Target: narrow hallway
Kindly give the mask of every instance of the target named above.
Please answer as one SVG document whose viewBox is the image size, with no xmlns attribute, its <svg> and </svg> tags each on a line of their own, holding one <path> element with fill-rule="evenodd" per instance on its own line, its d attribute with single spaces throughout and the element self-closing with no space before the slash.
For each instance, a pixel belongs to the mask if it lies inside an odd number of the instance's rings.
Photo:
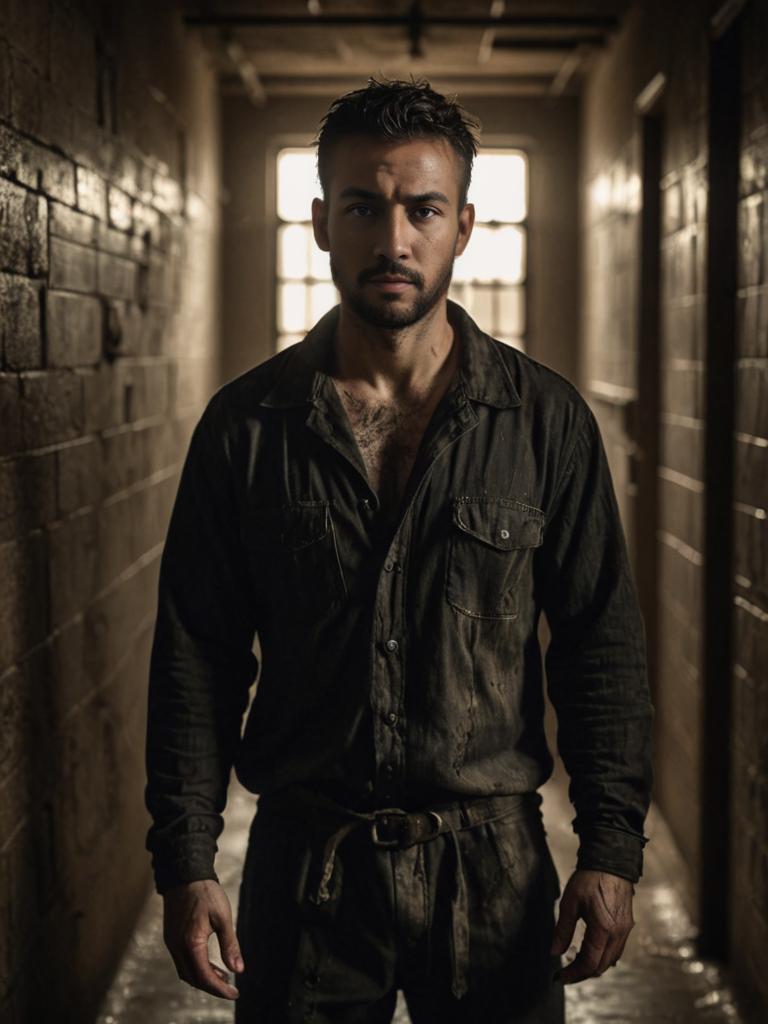
<svg viewBox="0 0 768 1024">
<path fill-rule="evenodd" d="M 649 819 L 644 876 L 636 891 L 635 924 L 625 954 L 617 966 L 602 977 L 571 986 L 566 991 L 568 1024 L 648 1024 L 708 1022 L 712 1024 L 739 1024 L 743 1021 L 719 965 L 695 956 L 695 930 L 676 890 L 674 880 L 681 868 L 677 853 L 659 814 L 653 811 Z M 233 1020 L 232 1005 L 180 983 L 162 940 L 162 899 L 154 894 L 146 905 L 95 1024 L 224 1024 Z M 255 804 L 253 795 L 234 784 L 217 869 L 235 911 L 247 833 Z M 571 817 L 562 767 L 543 789 L 546 827 L 561 881 L 568 877 L 575 857 L 576 843 L 568 824 Z M 408 1024 L 409 1017 L 401 994 L 393 1024 Z M 577 945 L 584 927 L 575 933 Z"/>
<path fill-rule="evenodd" d="M 277 755 L 319 741 L 332 749 L 323 769 L 363 786 L 389 807 L 390 783 L 409 787 L 425 735 L 454 788 L 468 756 L 477 758 L 481 797 L 535 787 L 546 759 L 535 625 L 568 604 L 551 526 L 583 539 L 595 507 L 614 525 L 567 556 L 589 558 L 596 578 L 637 582 L 622 628 L 591 667 L 580 613 L 602 614 L 598 588 L 570 580 L 574 607 L 559 622 L 570 646 L 558 665 L 574 763 L 595 719 L 608 735 L 632 702 L 641 725 L 602 762 L 592 733 L 585 744 L 596 816 L 585 830 L 593 851 L 645 856 L 627 952 L 610 972 L 566 989 L 568 1024 L 765 1023 L 768 1012 L 768 246 L 768 0 L 215 0 L 0 0 L 0 1023 L 16 1024 L 186 1024 L 232 1020 L 232 1007 L 179 982 L 165 946 L 147 839 L 148 697 L 161 565 L 183 470 L 195 436 L 205 464 L 207 432 L 195 430 L 221 388 L 274 357 L 288 366 L 308 332 L 341 302 L 343 277 L 396 303 L 430 278 L 412 267 L 442 268 L 433 294 L 464 308 L 487 355 L 470 394 L 463 375 L 450 445 L 392 445 L 420 467 L 398 533 L 377 567 L 380 489 L 359 434 L 351 450 L 324 416 L 321 372 L 298 398 L 301 370 L 246 408 L 232 429 L 264 443 L 265 461 L 241 458 L 242 479 L 214 473 L 186 540 L 201 606 L 193 647 L 208 654 L 210 706 L 176 701 L 192 722 L 181 741 L 158 746 L 179 768 L 168 803 L 183 875 L 218 819 L 203 779 L 216 702 L 245 698 L 253 644 L 277 608 L 295 644 L 271 638 L 269 728 L 251 718 L 249 757 L 290 735 L 269 767 L 282 784 Z M 316 140 L 332 103 L 376 78 L 417 84 L 422 78 L 470 119 L 446 152 L 447 190 L 405 189 L 409 216 L 381 218 L 382 194 L 353 182 L 344 193 L 357 241 L 339 262 L 341 229 L 328 222 Z M 562 411 L 575 409 L 599 429 L 616 499 L 596 487 L 572 516 L 556 513 L 587 432 Z M 233 781 L 217 869 L 236 906 L 247 830 L 257 796 Z M 562 885 L 574 870 L 577 844 L 563 763 L 544 787 L 546 823 Z M 272 412 L 287 425 L 302 401 L 313 409 L 304 424 L 328 463 L 289 458 L 294 428 L 260 433 Z M 520 382 L 529 371 L 564 425 L 559 434 L 501 418 L 539 408 Z M 210 654 L 200 621 L 235 631 L 239 614 L 252 628 L 232 661 Z M 625 684 L 614 653 L 640 647 L 641 617 L 646 651 L 630 667 L 635 697 L 610 705 Z M 652 728 L 653 787 L 646 846 L 627 818 L 644 803 Z M 445 318 L 443 372 L 471 348 Z M 227 529 L 197 529 L 220 511 L 213 494 L 226 479 Z M 570 695 L 593 672 L 598 714 Z M 481 707 L 495 752 L 486 758 L 473 731 Z M 356 394 L 338 387 L 334 397 L 351 431 Z M 444 264 L 430 223 L 454 225 Z M 382 660 L 363 664 L 362 614 Z M 360 771 L 370 728 L 378 781 Z M 320 675 L 333 700 L 300 699 Z M 428 567 L 434 585 L 421 610 L 414 596 Z M 449 592 L 456 583 L 492 606 L 466 604 Z M 402 722 L 420 694 L 423 731 Z M 505 671 L 482 673 L 484 642 Z M 396 144 L 434 142 L 429 133 L 395 137 Z M 547 702 L 546 737 L 554 749 L 554 711 Z M 473 217 L 470 242 L 457 256 L 462 229 Z M 345 684 L 327 659 L 336 643 Z M 310 649 L 319 669 L 295 670 Z M 610 575 L 623 530 L 622 571 Z M 176 815 L 179 793 L 199 808 Z M 240 742 L 233 718 L 224 716 L 233 748 Z M 527 640 L 514 631 L 531 611 Z M 477 154 L 466 152 L 477 122 Z M 231 469 L 229 444 L 216 451 Z"/>
</svg>

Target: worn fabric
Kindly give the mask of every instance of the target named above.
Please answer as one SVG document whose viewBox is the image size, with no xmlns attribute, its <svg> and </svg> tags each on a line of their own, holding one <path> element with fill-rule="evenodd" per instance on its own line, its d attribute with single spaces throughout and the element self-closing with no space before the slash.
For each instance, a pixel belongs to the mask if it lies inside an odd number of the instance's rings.
<svg viewBox="0 0 768 1024">
<path fill-rule="evenodd" d="M 542 799 L 538 793 L 531 793 L 479 798 L 435 804 L 418 811 L 407 811 L 401 808 L 382 808 L 367 812 L 354 811 L 339 804 L 311 787 L 290 786 L 277 795 L 282 816 L 294 815 L 305 822 L 307 834 L 313 834 L 312 854 L 304 868 L 312 878 L 307 898 L 318 906 L 339 897 L 341 887 L 337 883 L 339 855 L 343 844 L 355 833 L 364 830 L 370 843 L 379 848 L 402 849 L 450 834 L 454 856 L 454 881 L 450 904 L 451 992 L 457 999 L 466 994 L 468 982 L 469 950 L 469 910 L 467 884 L 458 832 L 508 818 L 519 817 L 539 808 Z"/>
<path fill-rule="evenodd" d="M 460 368 L 426 429 L 396 522 L 384 517 L 328 370 L 339 307 L 329 312 L 302 341 L 224 386 L 213 396 L 195 429 L 184 466 L 161 563 L 158 610 L 150 670 L 146 802 L 154 820 L 147 837 L 159 892 L 186 881 L 215 877 L 214 860 L 231 765 L 246 788 L 268 796 L 293 783 L 311 783 L 352 808 L 395 806 L 413 809 L 442 799 L 535 792 L 553 769 L 543 730 L 542 660 L 537 629 L 544 612 L 552 635 L 545 658 L 549 693 L 558 715 L 558 746 L 570 776 L 581 867 L 606 870 L 636 881 L 641 872 L 644 822 L 651 783 L 649 702 L 643 627 L 605 454 L 593 414 L 573 386 L 545 366 L 484 334 L 459 306 L 448 303 L 460 350 Z M 241 726 L 257 664 L 251 645 L 258 632 L 262 668 L 243 734 Z"/>
<path fill-rule="evenodd" d="M 451 833 L 402 849 L 377 849 L 364 829 L 352 831 L 339 847 L 329 901 L 316 901 L 317 873 L 326 833 L 279 799 L 264 797 L 251 827 L 240 892 L 237 931 L 247 971 L 237 977 L 236 1024 L 300 1024 L 382 1024 L 392 1019 L 398 988 L 403 990 L 413 1024 L 477 1024 L 563 1024 L 563 984 L 553 976 L 560 962 L 549 955 L 559 884 L 536 803 L 521 804 L 519 811 L 456 833 L 466 883 L 468 906 L 468 991 L 459 999 L 452 992 L 451 904 L 455 891 L 455 853 Z"/>
</svg>

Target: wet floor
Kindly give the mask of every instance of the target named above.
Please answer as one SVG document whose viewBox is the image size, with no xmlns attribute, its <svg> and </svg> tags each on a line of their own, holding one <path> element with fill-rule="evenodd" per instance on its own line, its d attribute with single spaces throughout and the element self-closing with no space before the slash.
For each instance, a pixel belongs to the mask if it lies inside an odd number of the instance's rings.
<svg viewBox="0 0 768 1024">
<path fill-rule="evenodd" d="M 669 876 L 667 865 L 675 863 L 675 853 L 662 819 L 652 810 L 645 829 L 652 841 L 646 846 L 644 876 L 637 888 L 634 909 L 636 923 L 620 963 L 603 977 L 566 987 L 568 1024 L 654 1024 L 699 1022 L 740 1024 L 741 1018 L 719 968 L 695 957 L 694 930 Z M 233 1018 L 232 1004 L 200 992 L 179 981 L 162 940 L 162 898 L 152 894 L 144 910 L 113 985 L 104 1002 L 97 1024 L 230 1024 Z M 254 797 L 239 787 L 233 787 L 226 815 L 227 824 L 220 842 L 217 871 L 235 909 L 247 831 L 254 809 Z M 564 779 L 560 774 L 543 789 L 545 820 L 552 851 L 564 884 L 574 864 L 576 844 L 569 826 L 573 813 L 567 800 Z M 408 1024 L 409 1018 L 401 996 L 393 1024 Z"/>
</svg>

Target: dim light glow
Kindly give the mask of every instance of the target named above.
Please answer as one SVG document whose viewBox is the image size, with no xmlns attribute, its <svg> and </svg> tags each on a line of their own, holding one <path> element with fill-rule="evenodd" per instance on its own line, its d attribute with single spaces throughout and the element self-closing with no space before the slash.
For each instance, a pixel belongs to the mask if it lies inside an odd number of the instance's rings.
<svg viewBox="0 0 768 1024">
<path fill-rule="evenodd" d="M 277 158 L 277 216 L 284 221 L 305 222 L 311 220 L 311 205 L 313 197 L 320 196 L 320 186 L 317 180 L 315 165 L 315 154 L 313 149 L 304 149 L 291 148 L 280 151 Z"/>
<path fill-rule="evenodd" d="M 309 257 L 308 250 L 306 227 L 301 224 L 288 224 L 280 227 L 278 234 L 278 275 L 283 279 L 301 280 L 307 276 L 308 262 Z"/>
<path fill-rule="evenodd" d="M 476 223 L 471 238 L 462 256 L 457 259 L 454 270 L 454 279 L 463 282 L 488 282 L 519 283 L 525 278 L 525 231 L 516 225 L 493 226 Z"/>
<path fill-rule="evenodd" d="M 468 199 L 475 206 L 476 220 L 486 222 L 492 221 L 518 223 L 527 217 L 527 160 L 523 152 L 498 150 L 493 152 L 479 152 L 474 161 Z"/>
<path fill-rule="evenodd" d="M 304 330 L 307 320 L 306 286 L 302 283 L 287 282 L 279 284 L 278 319 L 278 328 L 281 333 L 292 333 Z"/>
<path fill-rule="evenodd" d="M 316 322 L 337 303 L 337 294 L 335 285 L 328 283 L 310 285 L 309 320 L 305 325 L 306 330 L 310 329 L 312 325 Z"/>
<path fill-rule="evenodd" d="M 312 236 L 310 244 L 310 276 L 318 280 L 331 281 L 330 257 L 328 253 L 318 248 Z"/>
<path fill-rule="evenodd" d="M 476 158 L 468 200 L 475 203 L 476 219 L 472 237 L 463 255 L 456 260 L 449 297 L 464 306 L 483 331 L 508 344 L 524 349 L 525 321 L 525 282 L 527 275 L 526 227 L 528 162 L 525 154 L 518 150 L 482 150 Z M 340 300 L 331 278 L 329 254 L 320 250 L 314 239 L 311 221 L 311 201 L 322 192 L 317 180 L 314 148 L 291 148 L 280 151 L 277 158 L 277 211 L 280 222 L 277 229 L 277 350 L 298 342 L 324 314 Z"/>
</svg>

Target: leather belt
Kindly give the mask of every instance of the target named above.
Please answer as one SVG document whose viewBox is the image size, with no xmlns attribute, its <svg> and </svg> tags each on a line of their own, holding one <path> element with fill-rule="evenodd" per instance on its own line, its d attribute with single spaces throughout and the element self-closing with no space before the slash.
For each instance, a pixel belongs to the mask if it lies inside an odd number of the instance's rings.
<svg viewBox="0 0 768 1024">
<path fill-rule="evenodd" d="M 469 958 L 469 927 L 467 889 L 457 832 L 513 815 L 520 816 L 538 809 L 542 800 L 538 793 L 529 793 L 466 799 L 413 811 L 392 807 L 365 812 L 352 810 L 308 787 L 293 785 L 267 798 L 271 805 L 303 807 L 328 822 L 332 830 L 326 837 L 323 847 L 319 885 L 308 898 L 317 905 L 331 901 L 331 883 L 338 849 L 343 840 L 353 832 L 367 825 L 372 845 L 387 849 L 403 849 L 416 844 L 431 841 L 443 834 L 450 834 L 455 860 L 455 889 L 451 904 L 452 993 L 459 999 L 466 993 Z"/>
</svg>

